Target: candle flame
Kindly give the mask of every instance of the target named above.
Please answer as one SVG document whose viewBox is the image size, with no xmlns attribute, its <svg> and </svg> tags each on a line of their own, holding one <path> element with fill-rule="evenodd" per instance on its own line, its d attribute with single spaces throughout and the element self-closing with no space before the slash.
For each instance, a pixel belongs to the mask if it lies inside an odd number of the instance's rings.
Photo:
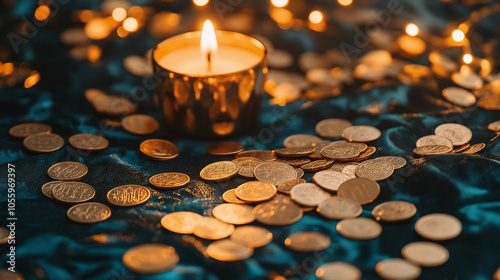
<svg viewBox="0 0 500 280">
<path fill-rule="evenodd" d="M 217 49 L 217 41 L 213 24 L 210 20 L 206 20 L 204 23 L 202 31 L 201 40 L 201 45 L 200 43 L 202 53 L 205 55 L 212 55 Z"/>
</svg>

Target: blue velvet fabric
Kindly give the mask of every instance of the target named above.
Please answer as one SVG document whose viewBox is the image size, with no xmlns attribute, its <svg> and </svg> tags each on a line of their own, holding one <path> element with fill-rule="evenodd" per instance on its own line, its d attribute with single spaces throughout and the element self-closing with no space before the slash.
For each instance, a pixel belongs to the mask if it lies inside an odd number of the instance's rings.
<svg viewBox="0 0 500 280">
<path fill-rule="evenodd" d="M 262 279 L 280 276 L 297 279 L 315 279 L 314 272 L 323 263 L 333 261 L 349 262 L 360 268 L 364 279 L 379 279 L 374 270 L 376 263 L 387 258 L 401 257 L 401 248 L 408 243 L 421 240 L 414 231 L 415 220 L 424 215 L 439 212 L 455 215 L 463 223 L 463 231 L 456 239 L 441 243 L 450 251 L 450 260 L 442 266 L 423 270 L 420 279 L 490 279 L 500 264 L 500 138 L 486 128 L 489 123 L 500 119 L 500 113 L 473 107 L 456 113 L 441 102 L 440 89 L 453 84 L 448 80 L 439 80 L 439 90 L 402 84 L 394 79 L 379 85 L 361 88 L 364 83 L 358 81 L 344 89 L 340 96 L 319 102 L 297 101 L 282 107 L 264 102 L 259 124 L 249 132 L 230 139 L 244 143 L 247 149 L 272 149 L 281 147 L 285 137 L 296 133 L 314 134 L 314 124 L 325 118 L 344 118 L 355 124 L 377 126 L 383 133 L 372 145 L 378 148 L 375 156 L 391 155 L 404 157 L 409 163 L 380 184 L 382 192 L 373 203 L 363 207 L 362 217 L 370 217 L 372 209 L 379 203 L 391 200 L 404 200 L 416 204 L 417 214 L 409 221 L 393 224 L 384 224 L 381 237 L 368 241 L 353 241 L 340 236 L 335 229 L 337 221 L 326 219 L 314 212 L 306 213 L 302 219 L 293 225 L 281 227 L 266 227 L 275 235 L 272 244 L 256 249 L 253 256 L 245 261 L 225 263 L 210 259 L 204 250 L 210 242 L 193 236 L 171 233 L 161 227 L 160 220 L 168 212 L 188 210 L 209 216 L 213 207 L 223 202 L 221 197 L 224 192 L 241 184 L 245 179 L 238 177 L 219 183 L 206 183 L 199 178 L 199 171 L 208 164 L 220 160 L 232 160 L 230 156 L 217 157 L 206 154 L 204 148 L 210 141 L 174 135 L 165 129 L 160 109 L 153 104 L 150 90 L 147 96 L 138 100 L 138 111 L 156 117 L 162 126 L 151 136 L 134 136 L 119 128 L 103 126 L 102 118 L 83 97 L 86 88 L 99 88 L 112 93 L 128 94 L 145 81 L 128 73 L 122 66 L 122 59 L 129 55 L 141 54 L 158 42 L 143 31 L 123 39 L 107 39 L 99 43 L 103 48 L 103 55 L 99 63 L 78 62 L 69 56 L 69 48 L 58 41 L 60 32 L 69 25 L 69 15 L 72 10 L 99 7 L 97 0 L 64 4 L 52 23 L 40 28 L 39 33 L 23 45 L 16 59 L 28 62 L 41 73 L 41 81 L 30 90 L 19 87 L 0 89 L 0 161 L 1 165 L 0 216 L 3 227 L 7 217 L 7 163 L 16 165 L 16 269 L 28 279 L 107 279 Z M 129 208 L 120 208 L 109 205 L 113 215 L 104 222 L 88 225 L 71 222 L 66 218 L 67 206 L 45 198 L 39 188 L 49 180 L 45 172 L 52 164 L 67 160 L 76 160 L 85 163 L 90 171 L 82 181 L 93 186 L 97 192 L 92 201 L 106 203 L 106 193 L 114 187 L 125 184 L 138 184 L 150 187 L 152 197 L 146 204 Z M 417 138 L 432 133 L 436 126 L 446 122 L 457 122 L 468 126 L 473 132 L 471 143 L 485 143 L 486 147 L 479 155 L 458 154 L 416 158 L 412 152 Z M 152 242 L 166 243 L 176 248 L 181 260 L 173 270 L 156 275 L 138 275 L 126 270 L 121 261 L 122 254 L 132 246 Z M 54 131 L 66 140 L 65 148 L 48 154 L 32 154 L 23 149 L 22 141 L 8 136 L 10 126 L 27 121 L 42 122 L 51 125 Z M 444 28 L 449 20 L 463 18 L 472 8 L 436 1 L 407 1 L 401 18 L 412 19 L 430 30 L 437 27 Z M 268 34 L 277 46 L 289 49 L 296 54 L 305 51 L 328 49 L 336 45 L 329 36 L 306 30 L 281 30 L 277 28 Z M 293 252 L 285 247 L 284 240 L 289 234 L 304 230 L 320 231 L 330 236 L 332 243 L 327 250 L 312 254 Z M 139 143 L 148 138 L 167 138 L 179 147 L 180 157 L 164 162 L 151 161 L 139 153 Z M 110 146 L 102 151 L 87 153 L 72 149 L 66 142 L 73 133 L 101 133 L 110 141 Z M 192 180 L 189 186 L 176 190 L 158 190 L 149 185 L 148 180 L 153 174 L 176 171 L 188 174 Z M 12 10 L 3 10 L 2 43 L 8 45 L 5 36 L 21 16 L 32 16 L 35 1 L 19 1 Z M 1 245 L 1 267 L 6 267 L 8 245 Z M 265 15 L 265 2 L 257 1 L 248 4 Z M 177 2 L 172 7 L 181 11 L 191 1 Z M 347 36 L 349 32 L 333 22 L 340 36 Z M 486 30 L 494 30 L 497 22 L 491 18 L 490 26 L 486 23 Z M 425 56 L 413 62 L 429 64 Z M 305 179 L 310 181 L 312 174 L 306 173 Z M 319 0 L 317 5 L 330 5 Z M 373 114 L 374 104 L 380 109 Z"/>
</svg>

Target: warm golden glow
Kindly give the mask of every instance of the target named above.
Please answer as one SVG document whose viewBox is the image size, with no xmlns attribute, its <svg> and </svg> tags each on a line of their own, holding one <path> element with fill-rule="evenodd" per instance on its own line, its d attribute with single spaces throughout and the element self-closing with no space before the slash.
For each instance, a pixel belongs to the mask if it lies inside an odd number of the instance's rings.
<svg viewBox="0 0 500 280">
<path fill-rule="evenodd" d="M 280 8 L 285 7 L 288 3 L 290 1 L 286 0 L 271 0 L 271 3 L 276 7 Z"/>
<path fill-rule="evenodd" d="M 462 42 L 464 40 L 465 36 L 464 32 L 461 30 L 457 29 L 452 32 L 452 37 L 454 41 L 458 42 Z"/>
<path fill-rule="evenodd" d="M 352 4 L 353 0 L 338 0 L 338 3 L 343 6 L 348 6 Z"/>
<path fill-rule="evenodd" d="M 464 63 L 469 64 L 472 62 L 473 58 L 471 54 L 464 54 L 463 59 Z"/>
<path fill-rule="evenodd" d="M 143 18 L 144 14 L 144 9 L 142 7 L 138 6 L 133 6 L 128 9 L 128 13 L 129 17 L 131 17 L 135 18 L 139 20 Z"/>
<path fill-rule="evenodd" d="M 309 18 L 310 22 L 314 23 L 315 24 L 320 23 L 323 19 L 323 15 L 320 11 L 316 10 L 314 11 L 313 11 L 309 14 Z"/>
<path fill-rule="evenodd" d="M 193 2 L 196 6 L 200 6 L 200 7 L 204 6 L 208 4 L 209 0 L 193 0 Z"/>
<path fill-rule="evenodd" d="M 89 46 L 87 52 L 87 57 L 90 62 L 94 62 L 98 61 L 101 56 L 102 52 L 100 47 L 96 45 L 93 44 Z"/>
<path fill-rule="evenodd" d="M 99 18 L 94 18 L 88 21 L 84 28 L 85 33 L 90 39 L 97 40 L 105 38 L 110 34 L 110 29 L 108 23 L 105 19 Z"/>
<path fill-rule="evenodd" d="M 488 70 L 491 69 L 491 65 L 489 61 L 486 59 L 482 59 L 481 62 L 481 68 L 484 69 Z"/>
<path fill-rule="evenodd" d="M 37 83 L 38 83 L 40 79 L 40 75 L 38 71 L 34 71 L 29 75 L 31 76 L 27 77 L 24 83 L 24 87 L 27 88 L 29 88 L 33 86 Z"/>
<path fill-rule="evenodd" d="M 463 31 L 465 33 L 467 33 L 469 29 L 469 26 L 465 23 L 461 23 L 458 28 L 459 29 Z"/>
<path fill-rule="evenodd" d="M 272 19 L 279 24 L 281 24 L 285 25 L 290 23 L 293 19 L 293 15 L 289 10 L 279 8 L 281 9 L 272 9 L 270 14 Z"/>
<path fill-rule="evenodd" d="M 112 16 L 115 21 L 120 22 L 124 20 L 127 16 L 127 12 L 124 8 L 120 7 L 116 8 L 115 8 L 112 13 Z"/>
<path fill-rule="evenodd" d="M 123 26 L 121 26 L 117 28 L 117 35 L 122 38 L 127 36 L 130 33 L 124 29 Z"/>
<path fill-rule="evenodd" d="M 416 27 L 418 26 L 412 23 L 411 23 L 407 25 L 405 29 L 407 34 L 411 36 L 415 36 L 418 35 L 419 31 L 418 27 Z"/>
<path fill-rule="evenodd" d="M 85 22 L 85 23 L 89 21 L 89 20 L 93 18 L 93 12 L 90 10 L 82 10 L 79 14 L 79 19 L 81 22 Z"/>
<path fill-rule="evenodd" d="M 201 50 L 204 55 L 212 54 L 216 52 L 217 48 L 217 41 L 213 24 L 210 20 L 206 20 L 204 23 L 202 31 L 201 40 L 200 44 Z"/>
<path fill-rule="evenodd" d="M 43 21 L 47 19 L 50 14 L 50 9 L 48 6 L 44 5 L 41 5 L 43 6 L 39 6 L 35 11 L 34 16 L 38 21 Z"/>
<path fill-rule="evenodd" d="M 5 63 L 0 65 L 0 75 L 2 76 L 6 76 L 12 74 L 14 67 L 13 63 Z"/>
<path fill-rule="evenodd" d="M 138 28 L 138 22 L 135 18 L 129 17 L 123 21 L 123 27 L 126 31 L 131 32 L 133 32 L 137 30 Z"/>
</svg>

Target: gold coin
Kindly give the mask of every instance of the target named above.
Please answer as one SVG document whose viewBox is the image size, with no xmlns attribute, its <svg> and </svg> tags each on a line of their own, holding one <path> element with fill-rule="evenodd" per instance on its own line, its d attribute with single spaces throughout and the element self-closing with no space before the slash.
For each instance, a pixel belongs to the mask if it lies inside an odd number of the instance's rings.
<svg viewBox="0 0 500 280">
<path fill-rule="evenodd" d="M 143 141 L 140 145 L 140 151 L 145 155 L 153 159 L 158 160 L 166 160 L 175 158 L 179 155 L 179 151 L 176 145 L 169 141 L 160 139 L 150 139 Z"/>
<path fill-rule="evenodd" d="M 257 165 L 264 162 L 263 160 L 255 157 L 242 157 L 231 160 L 239 165 L 238 175 L 249 178 L 254 178 L 254 170 Z"/>
<path fill-rule="evenodd" d="M 201 178 L 208 181 L 219 181 L 228 179 L 236 175 L 238 171 L 239 167 L 236 163 L 229 161 L 218 161 L 220 162 L 215 162 L 208 165 L 201 170 L 200 175 Z"/>
<path fill-rule="evenodd" d="M 478 152 L 482 150 L 485 146 L 485 144 L 483 143 L 478 143 L 480 144 L 476 144 L 472 145 L 465 150 L 461 151 L 461 153 L 469 154 L 473 154 Z"/>
<path fill-rule="evenodd" d="M 433 135 L 428 135 L 422 137 L 418 139 L 416 143 L 416 147 L 420 147 L 432 145 L 439 145 L 448 146 L 453 148 L 453 143 L 447 138 L 441 136 Z"/>
<path fill-rule="evenodd" d="M 48 169 L 47 173 L 49 177 L 55 180 L 65 181 L 76 180 L 82 179 L 88 172 L 87 166 L 79 162 L 65 161 L 67 162 L 62 162 L 54 164 Z"/>
<path fill-rule="evenodd" d="M 270 243 L 273 238 L 273 234 L 265 228 L 255 226 L 251 226 L 247 225 L 248 226 L 243 226 L 237 227 L 233 233 L 230 237 L 231 240 L 242 245 L 244 245 L 251 248 L 255 248 L 264 246 Z"/>
<path fill-rule="evenodd" d="M 356 167 L 355 172 L 356 176 L 362 178 L 368 178 L 377 181 L 383 180 L 389 177 L 394 172 L 394 168 L 391 162 L 383 160 L 377 159 L 367 160 L 362 162 Z"/>
<path fill-rule="evenodd" d="M 447 154 L 451 152 L 452 148 L 448 146 L 438 145 L 431 145 L 427 146 L 424 146 L 415 148 L 413 151 L 415 154 L 423 156 L 440 155 Z"/>
<path fill-rule="evenodd" d="M 254 172 L 255 178 L 260 181 L 270 183 L 274 185 L 280 185 L 286 182 L 297 178 L 297 173 L 294 168 L 287 164 L 278 162 L 264 162 L 255 167 Z"/>
<path fill-rule="evenodd" d="M 17 272 L 14 272 L 4 268 L 1 268 L 0 271 L 0 279 L 5 280 L 25 280 L 24 276 Z"/>
<path fill-rule="evenodd" d="M 305 174 L 303 169 L 301 168 L 295 168 L 295 170 L 297 174 L 296 178 L 298 179 L 300 178 Z"/>
<path fill-rule="evenodd" d="M 384 156 L 376 158 L 380 160 L 385 160 L 390 162 L 393 164 L 394 168 L 395 169 L 399 169 L 405 166 L 406 165 L 406 161 L 404 158 L 395 156 Z"/>
<path fill-rule="evenodd" d="M 52 189 L 57 185 L 61 183 L 63 183 L 63 181 L 52 181 L 46 183 L 41 187 L 42 193 L 45 196 L 50 199 L 52 199 L 54 198 L 52 194 Z"/>
<path fill-rule="evenodd" d="M 123 65 L 126 70 L 132 74 L 141 77 L 148 77 L 152 76 L 152 67 L 144 57 L 136 55 L 131 55 L 133 56 L 127 56 L 123 61 Z"/>
<path fill-rule="evenodd" d="M 448 260 L 449 256 L 448 250 L 444 247 L 436 243 L 428 242 L 414 242 L 404 246 L 401 252 L 402 256 L 406 259 L 415 264 L 420 265 L 424 267 L 434 267 L 442 265 Z"/>
<path fill-rule="evenodd" d="M 340 161 L 347 161 L 352 160 L 359 156 L 360 152 L 359 148 L 351 144 L 352 143 L 345 142 L 339 143 L 335 142 L 325 147 L 321 150 L 321 153 L 324 157 Z"/>
<path fill-rule="evenodd" d="M 104 92 L 100 90 L 92 88 L 88 89 L 87 89 L 84 94 L 86 99 L 90 102 L 92 102 L 98 97 L 102 96 L 106 96 L 107 94 Z"/>
<path fill-rule="evenodd" d="M 228 141 L 224 142 L 217 142 L 209 144 L 205 149 L 208 154 L 217 155 L 233 155 L 238 153 L 244 150 L 244 146 L 241 143 L 233 141 Z"/>
<path fill-rule="evenodd" d="M 207 248 L 207 254 L 211 257 L 217 260 L 222 261 L 238 261 L 246 259 L 250 257 L 253 253 L 253 249 L 249 247 L 233 241 L 228 239 L 223 239 L 225 240 L 220 240 L 212 242 Z"/>
<path fill-rule="evenodd" d="M 474 105 L 476 102 L 476 98 L 471 92 L 459 87 L 449 87 L 442 90 L 442 94 L 445 99 L 449 102 L 459 106 L 465 107 L 469 107 Z"/>
<path fill-rule="evenodd" d="M 203 217 L 195 227 L 194 227 L 193 231 L 194 235 L 204 239 L 216 240 L 225 238 L 229 236 L 233 233 L 235 229 L 234 225 L 226 223 L 210 217 Z"/>
<path fill-rule="evenodd" d="M 345 139 L 349 141 L 356 142 L 368 142 L 377 140 L 381 135 L 381 134 L 380 130 L 371 126 L 360 125 L 356 126 L 353 126 L 345 128 L 342 132 L 341 136 Z"/>
<path fill-rule="evenodd" d="M 295 185 L 307 182 L 303 179 L 295 179 L 290 181 L 289 181 L 282 184 L 277 187 L 277 190 L 282 193 L 289 194 L 291 190 Z"/>
<path fill-rule="evenodd" d="M 460 146 L 459 146 L 454 149 L 453 150 L 451 153 L 458 153 L 462 152 L 466 150 L 470 147 L 470 145 L 468 142 L 467 144 Z"/>
<path fill-rule="evenodd" d="M 495 121 L 489 124 L 487 128 L 492 131 L 496 132 L 500 132 L 500 119 L 499 121 Z"/>
<path fill-rule="evenodd" d="M 342 172 L 342 171 L 345 166 L 352 165 L 357 165 L 360 163 L 356 162 L 335 162 L 331 167 L 330 169 L 334 171 Z"/>
<path fill-rule="evenodd" d="M 316 209 L 316 207 L 305 206 L 303 205 L 298 204 L 294 201 L 293 201 L 289 195 L 282 194 L 278 194 L 269 202 L 278 203 L 288 203 L 296 205 L 300 208 L 301 208 L 303 212 L 308 212 L 312 211 Z"/>
<path fill-rule="evenodd" d="M 340 140 L 332 143 L 333 144 L 348 143 L 354 147 L 358 148 L 360 153 L 361 153 L 365 152 L 368 148 L 368 145 L 364 143 L 360 142 L 351 142 L 344 140 Z"/>
<path fill-rule="evenodd" d="M 7 228 L 1 227 L 0 228 L 0 244 L 6 244 L 9 240 L 11 237 L 10 232 Z M 1 279 L 3 279 L 2 277 Z"/>
<path fill-rule="evenodd" d="M 159 127 L 159 124 L 157 120 L 150 116 L 141 114 L 130 115 L 125 117 L 121 120 L 121 124 L 124 129 L 132 134 L 143 135 L 151 134 L 157 131 Z"/>
<path fill-rule="evenodd" d="M 252 157 L 260 159 L 264 161 L 273 161 L 277 159 L 277 157 L 274 151 L 262 150 L 251 150 L 247 151 L 244 151 L 239 153 L 235 155 L 235 158 L 248 157 Z"/>
<path fill-rule="evenodd" d="M 344 182 L 350 179 L 351 179 L 351 177 L 347 175 L 337 171 L 329 170 L 322 170 L 324 171 L 317 172 L 313 177 L 313 181 L 319 186 L 329 191 L 337 191 L 340 185 Z"/>
<path fill-rule="evenodd" d="M 322 233 L 311 231 L 302 231 L 304 232 L 299 232 L 291 235 L 286 238 L 284 244 L 292 250 L 299 252 L 316 252 L 324 250 L 330 246 L 331 242 L 330 238 Z"/>
<path fill-rule="evenodd" d="M 56 134 L 50 133 L 46 133 L 42 132 L 42 133 L 33 134 L 25 138 L 23 142 L 24 147 L 28 150 L 32 152 L 43 153 L 52 152 L 60 149 L 64 145 L 64 141 L 62 137 Z"/>
<path fill-rule="evenodd" d="M 435 128 L 435 133 L 436 135 L 444 137 L 448 139 L 452 142 L 454 146 L 460 146 L 465 144 L 469 142 L 472 137 L 472 133 L 470 129 L 465 126 L 459 124 L 451 123 L 442 124 Z"/>
<path fill-rule="evenodd" d="M 125 252 L 122 258 L 123 263 L 127 269 L 133 272 L 141 274 L 155 274 L 164 272 L 170 270 L 175 267 L 179 260 L 179 257 L 174 248 L 168 245 L 156 243 L 151 243 L 147 244 L 143 244 L 132 247 Z"/>
<path fill-rule="evenodd" d="M 75 148 L 85 150 L 101 150 L 107 148 L 109 144 L 108 140 L 101 136 L 90 134 L 77 134 L 70 137 L 69 140 L 70 145 Z"/>
<path fill-rule="evenodd" d="M 52 194 L 55 199 L 62 202 L 69 203 L 79 203 L 87 201 L 93 198 L 95 194 L 94 188 L 89 185 L 85 183 L 79 182 L 67 181 L 57 185 L 52 188 Z"/>
<path fill-rule="evenodd" d="M 306 164 L 300 166 L 300 168 L 306 171 L 315 171 L 322 170 L 328 168 L 333 165 L 334 161 L 335 160 L 323 159 L 319 159 L 321 160 L 316 160 Z"/>
<path fill-rule="evenodd" d="M 189 234 L 193 233 L 194 228 L 200 223 L 203 218 L 202 216 L 196 213 L 187 211 L 181 211 L 177 212 L 173 212 L 166 215 L 161 219 L 161 225 L 166 229 L 172 232 L 183 234 Z"/>
<path fill-rule="evenodd" d="M 127 99 L 122 97 L 104 94 L 104 95 L 95 96 L 91 102 L 97 112 L 110 116 L 119 117 L 117 116 L 122 116 L 136 112 L 136 106 Z"/>
<path fill-rule="evenodd" d="M 412 217 L 416 214 L 416 209 L 415 205 L 409 202 L 403 201 L 390 201 L 379 204 L 372 211 L 372 216 L 378 221 L 390 222 L 401 221 L 406 220 Z"/>
<path fill-rule="evenodd" d="M 224 201 L 229 203 L 244 204 L 248 203 L 249 202 L 240 199 L 236 196 L 235 192 L 236 188 L 232 188 L 234 189 L 229 189 L 229 190 L 223 193 L 222 197 Z"/>
<path fill-rule="evenodd" d="M 380 188 L 377 182 L 373 180 L 366 178 L 353 178 L 341 184 L 336 194 L 340 197 L 352 200 L 357 202 L 362 205 L 364 205 L 373 202 L 378 196 L 380 192 Z"/>
<path fill-rule="evenodd" d="M 461 233 L 462 229 L 462 225 L 460 221 L 455 217 L 447 214 L 439 213 L 434 213 L 422 217 L 418 219 L 415 225 L 415 230 L 418 234 L 424 238 L 437 241 L 442 241 L 452 239 L 456 237 Z"/>
<path fill-rule="evenodd" d="M 312 161 L 308 158 L 279 158 L 275 161 L 277 162 L 281 162 L 289 165 L 293 167 L 298 167 L 306 164 Z"/>
<path fill-rule="evenodd" d="M 276 149 L 275 152 L 278 156 L 287 157 L 300 157 L 309 155 L 313 153 L 314 153 L 315 148 L 311 146 L 312 147 L 296 147 L 284 148 Z"/>
<path fill-rule="evenodd" d="M 292 135 L 287 137 L 284 141 L 284 147 L 288 148 L 297 147 L 310 147 L 314 146 L 315 143 L 323 141 L 321 139 L 316 136 L 312 135 L 302 134 L 295 134 L 297 135 Z"/>
<path fill-rule="evenodd" d="M 231 224 L 240 225 L 250 223 L 254 221 L 255 217 L 253 213 L 253 207 L 248 205 L 236 204 L 229 203 L 225 203 L 216 206 L 212 211 L 213 216 L 217 219 L 224 222 Z"/>
<path fill-rule="evenodd" d="M 13 127 L 9 130 L 9 134 L 13 137 L 20 138 L 24 138 L 34 134 L 41 133 L 50 133 L 51 131 L 51 127 L 47 125 L 39 123 L 23 123 L 25 124 L 20 124 Z"/>
<path fill-rule="evenodd" d="M 336 228 L 339 234 L 347 238 L 357 240 L 368 240 L 377 238 L 382 232 L 382 228 L 380 224 L 375 221 L 371 219 L 362 217 L 354 218 L 343 219 L 337 224 Z"/>
<path fill-rule="evenodd" d="M 341 174 L 342 173 L 345 174 L 351 178 L 356 178 L 356 171 L 357 165 L 346 165 L 342 170 Z"/>
<path fill-rule="evenodd" d="M 342 133 L 343 130 L 348 127 L 353 126 L 351 125 L 353 124 L 346 120 L 340 119 L 326 119 L 321 121 L 316 124 L 315 129 L 316 132 L 319 136 L 327 138 L 331 138 L 340 137 Z"/>
<path fill-rule="evenodd" d="M 111 211 L 108 206 L 101 203 L 95 202 L 88 202 L 84 203 L 81 203 L 73 206 L 69 209 L 67 213 L 67 217 L 71 220 L 78 223 L 95 223 L 103 221 L 107 219 L 111 216 Z"/>
<path fill-rule="evenodd" d="M 389 280 L 400 279 L 411 280 L 416 279 L 420 276 L 421 272 L 421 268 L 414 264 L 403 259 L 397 258 L 391 258 L 393 259 L 388 259 L 378 262 L 375 268 L 376 272 L 381 278 Z"/>
<path fill-rule="evenodd" d="M 361 152 L 357 158 L 353 160 L 358 161 L 363 161 L 369 158 L 375 153 L 377 149 L 375 147 L 371 146 L 369 146 L 365 151 Z"/>
<path fill-rule="evenodd" d="M 307 206 L 316 206 L 325 200 L 332 196 L 327 192 L 322 189 L 315 184 L 311 183 L 301 183 L 303 184 L 298 184 L 291 189 L 290 193 L 290 197 L 296 202 L 302 205 Z"/>
<path fill-rule="evenodd" d="M 483 81 L 480 76 L 475 73 L 471 71 L 459 71 L 461 72 L 456 72 L 451 74 L 451 80 L 456 84 L 461 87 L 473 90 L 481 88 L 483 85 Z"/>
<path fill-rule="evenodd" d="M 321 150 L 332 143 L 331 141 L 321 141 L 314 144 L 314 152 L 307 156 L 311 159 L 322 159 L 325 157 L 321 154 Z"/>
<path fill-rule="evenodd" d="M 316 275 L 319 280 L 360 280 L 362 275 L 361 271 L 356 267 L 350 264 L 342 262 L 331 262 L 321 265 L 316 271 Z"/>
<path fill-rule="evenodd" d="M 500 80 L 494 80 L 490 82 L 478 89 L 473 91 L 473 94 L 477 97 L 479 98 L 487 96 L 492 96 L 499 95 L 500 93 Z"/>
<path fill-rule="evenodd" d="M 149 178 L 149 183 L 158 188 L 162 188 L 173 189 L 180 188 L 186 186 L 190 181 L 190 177 L 187 175 L 182 173 L 174 172 L 166 172 L 168 173 L 163 173 L 157 174 Z"/>
<path fill-rule="evenodd" d="M 500 110 L 500 95 L 489 95 L 491 96 L 486 96 L 479 99 L 477 103 L 477 106 L 483 109 L 488 110 Z"/>
<path fill-rule="evenodd" d="M 265 182 L 257 181 L 250 181 L 242 184 L 235 189 L 235 194 L 239 199 L 250 202 L 258 202 L 268 200 L 272 198 L 277 192 L 276 188 L 273 184 Z"/>
<path fill-rule="evenodd" d="M 319 204 L 316 211 L 326 218 L 338 220 L 349 218 L 355 218 L 362 214 L 362 206 L 358 203 L 354 201 L 340 197 L 335 196 L 325 200 Z"/>
<path fill-rule="evenodd" d="M 302 209 L 298 206 L 294 204 L 290 203 L 281 203 L 272 201 L 259 204 L 254 209 L 254 214 L 258 222 L 268 225 L 277 226 L 283 226 L 292 224 L 296 222 L 302 218 L 303 214 Z"/>
<path fill-rule="evenodd" d="M 132 185 L 123 185 L 115 188 L 111 190 L 107 193 L 107 201 L 111 204 L 118 206 L 133 206 L 141 204 L 147 201 L 150 197 L 150 193 L 149 189 L 143 186 L 139 185 L 135 185 L 131 184 Z"/>
</svg>

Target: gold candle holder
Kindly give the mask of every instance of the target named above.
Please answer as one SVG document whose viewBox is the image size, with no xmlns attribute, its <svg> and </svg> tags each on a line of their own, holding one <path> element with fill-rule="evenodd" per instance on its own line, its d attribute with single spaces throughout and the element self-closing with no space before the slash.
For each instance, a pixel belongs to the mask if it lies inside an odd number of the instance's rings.
<svg viewBox="0 0 500 280">
<path fill-rule="evenodd" d="M 207 69 L 205 61 L 199 60 L 199 67 L 191 71 L 176 66 L 183 63 L 183 55 L 187 59 L 194 60 L 189 54 L 189 49 L 200 45 L 201 32 L 190 32 L 172 37 L 158 44 L 153 51 L 153 62 L 154 74 L 157 84 L 157 89 L 166 122 L 170 129 L 176 132 L 192 136 L 208 138 L 217 138 L 231 136 L 249 129 L 257 121 L 264 91 L 264 84 L 267 73 L 267 52 L 265 46 L 256 39 L 239 33 L 224 31 L 216 31 L 219 48 L 217 55 L 221 58 L 223 64 L 239 64 L 227 67 L 223 65 L 218 65 L 217 57 L 212 59 L 212 66 Z M 235 49 L 244 55 L 236 55 L 230 51 L 225 52 L 224 48 Z M 245 53 L 255 58 L 245 60 Z M 178 55 L 171 56 L 177 51 Z M 210 72 L 211 67 L 214 72 Z"/>
</svg>

